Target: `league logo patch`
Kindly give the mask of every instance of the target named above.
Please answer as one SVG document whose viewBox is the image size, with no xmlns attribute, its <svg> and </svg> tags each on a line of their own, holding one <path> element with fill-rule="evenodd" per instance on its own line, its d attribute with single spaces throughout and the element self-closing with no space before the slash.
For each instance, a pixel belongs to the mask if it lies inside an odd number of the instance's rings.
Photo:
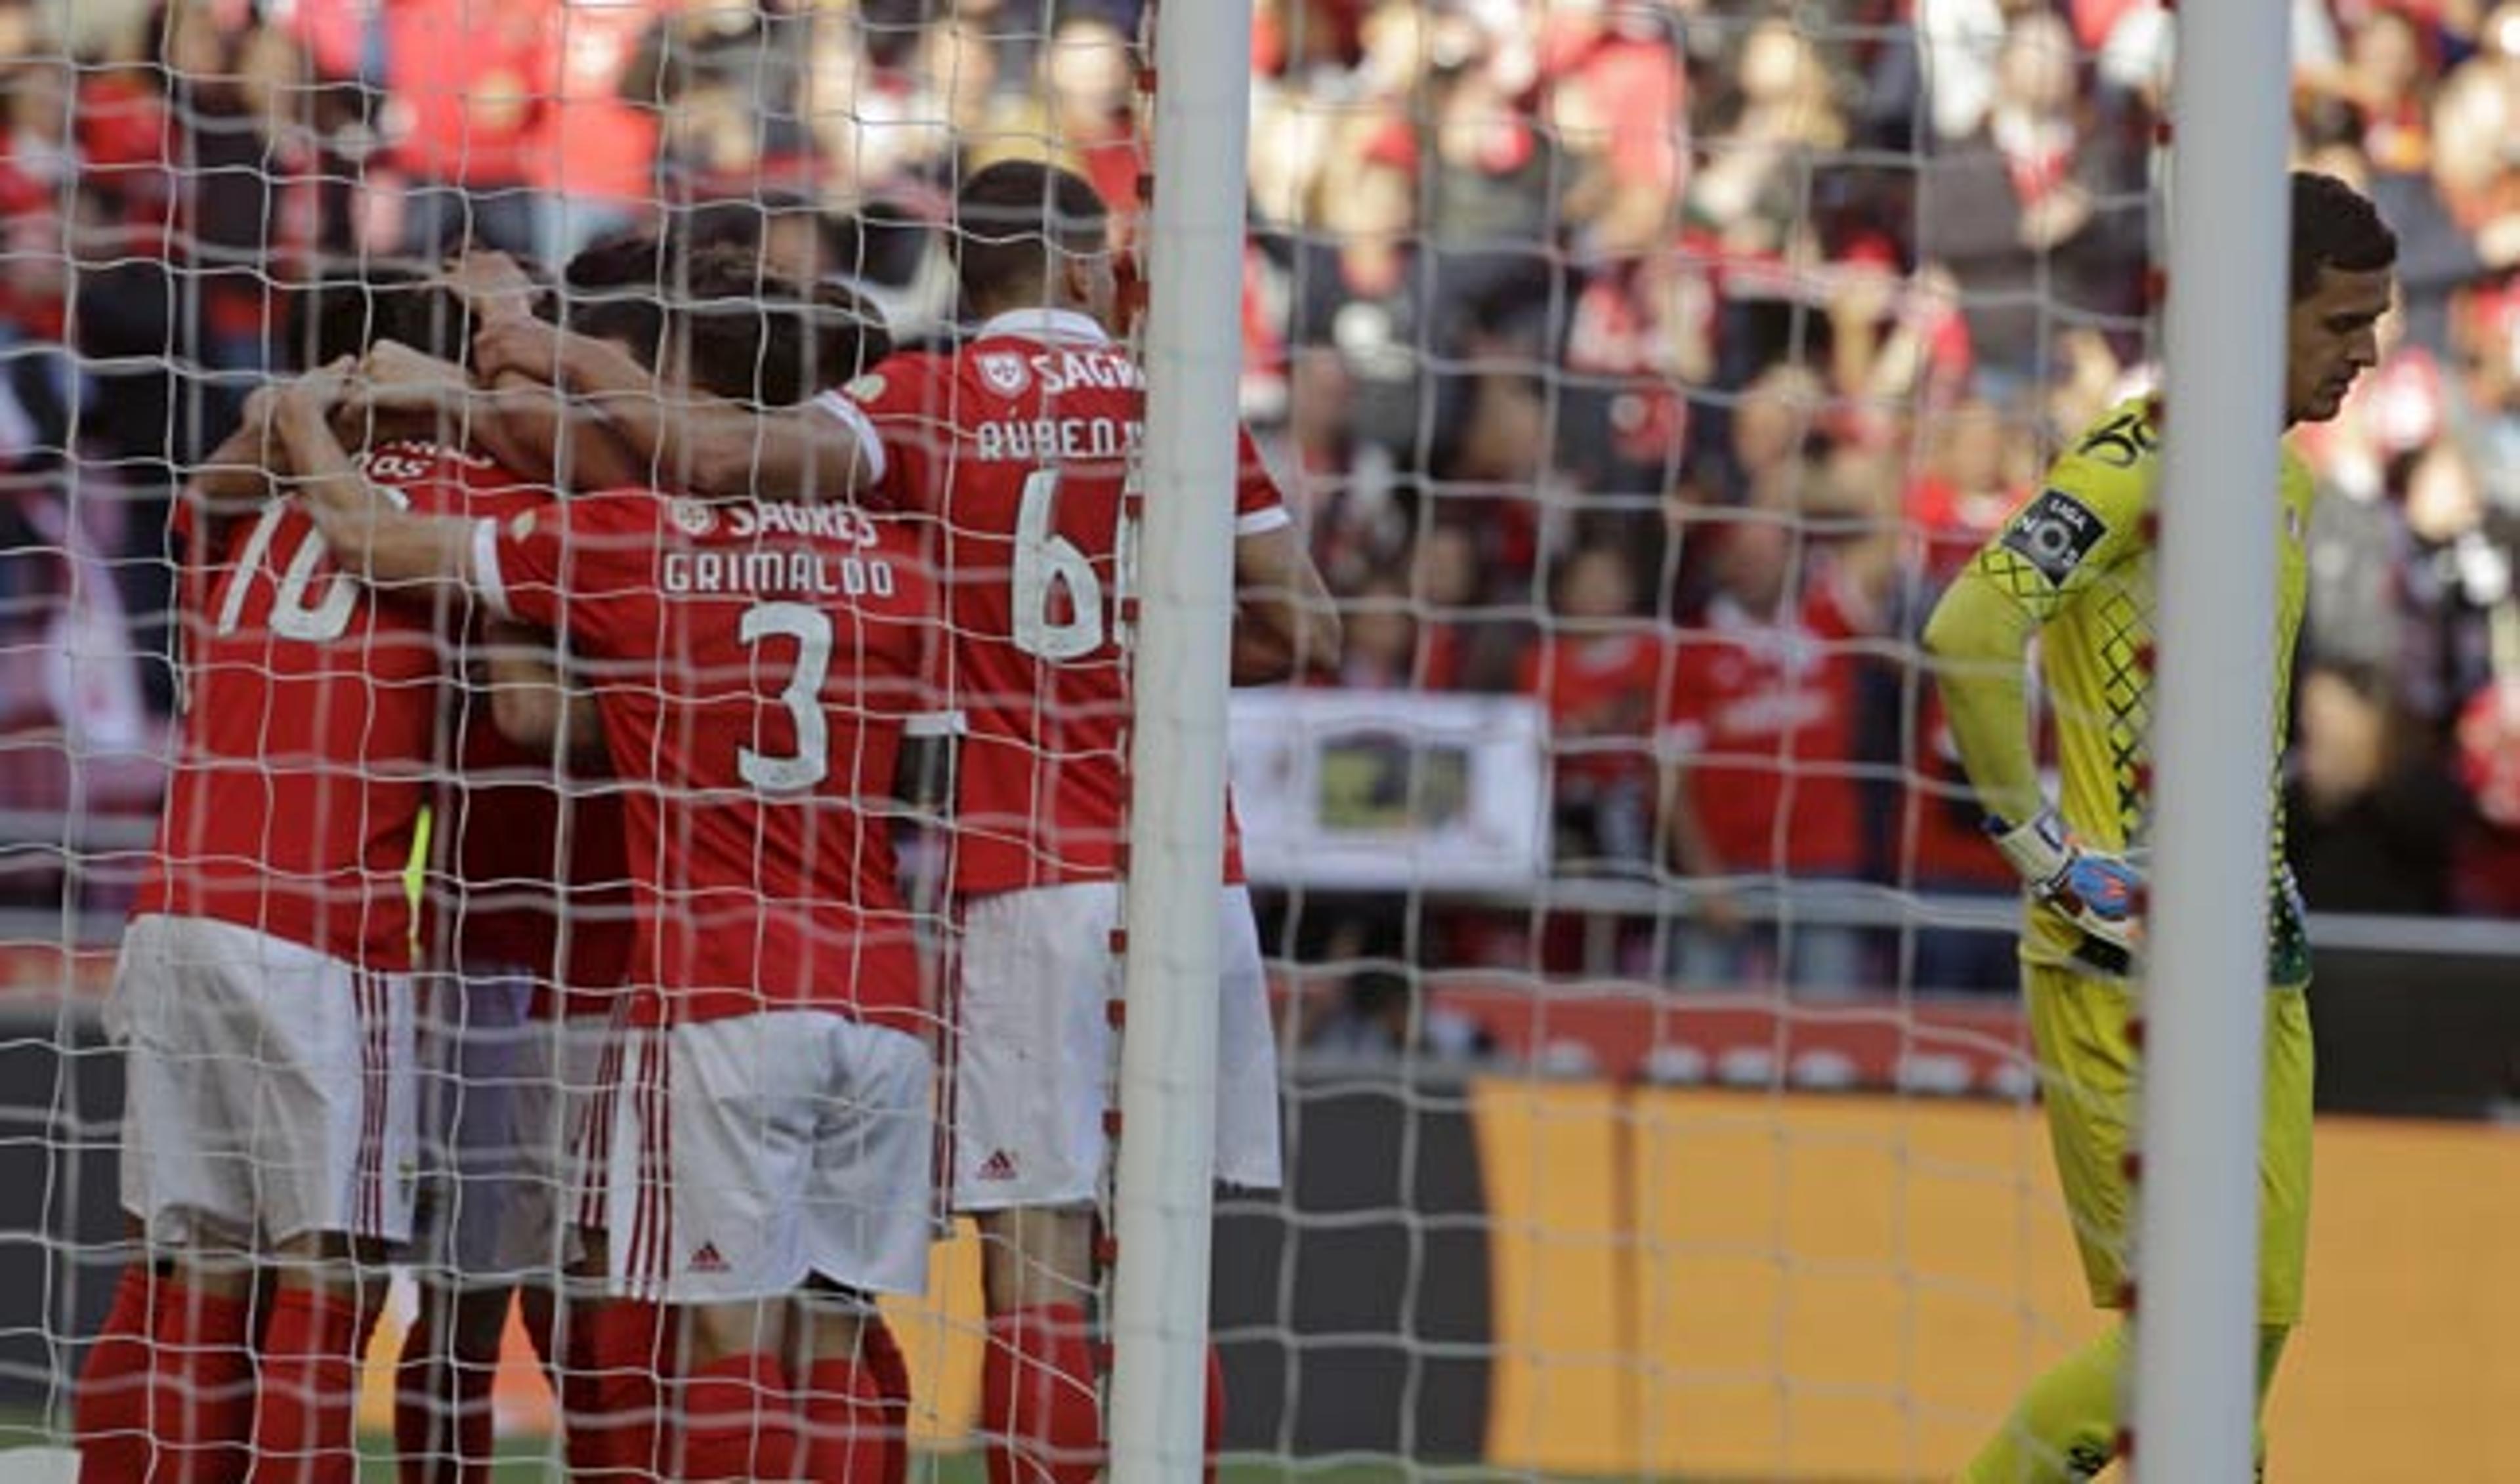
<svg viewBox="0 0 2520 1484">
<path fill-rule="evenodd" d="M 2091 508 L 2061 490 L 2047 489 L 2015 517 L 2001 539 L 2001 545 L 2020 555 L 2054 584 L 2063 584 L 2107 531 L 2106 524 Z"/>
<path fill-rule="evenodd" d="M 684 534 L 695 537 L 706 536 L 715 529 L 717 522 L 715 512 L 704 502 L 694 498 L 680 497 L 672 500 L 669 505 L 669 516 L 674 526 Z"/>
<path fill-rule="evenodd" d="M 991 352 L 975 355 L 974 362 L 981 380 L 988 389 L 1001 396 L 1012 398 L 1023 392 L 1029 384 L 1030 375 L 1022 355 L 1007 352 Z"/>
<path fill-rule="evenodd" d="M 851 400 L 860 403 L 869 403 L 880 399 L 888 385 L 886 379 L 879 374 L 868 374 L 849 382 L 841 388 L 843 394 Z"/>
</svg>

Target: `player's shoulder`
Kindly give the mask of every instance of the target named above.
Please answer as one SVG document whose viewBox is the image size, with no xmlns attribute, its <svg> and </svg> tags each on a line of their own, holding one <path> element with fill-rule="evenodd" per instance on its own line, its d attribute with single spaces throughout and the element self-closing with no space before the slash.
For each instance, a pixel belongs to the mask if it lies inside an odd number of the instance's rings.
<svg viewBox="0 0 2520 1484">
<path fill-rule="evenodd" d="M 944 393 L 960 373 L 951 349 L 925 348 L 896 352 L 858 377 L 828 393 L 878 415 L 913 412 L 942 403 Z"/>
<path fill-rule="evenodd" d="M 2057 540 L 2069 535 L 2078 555 L 2113 534 L 2135 535 L 2150 510 L 2158 480 L 2160 410 L 2156 398 L 2141 394 L 2115 404 L 2088 427 L 2049 464 L 2041 486 L 2013 516 L 2012 534 L 2031 524 L 2052 528 Z"/>
<path fill-rule="evenodd" d="M 2113 505 L 2132 501 L 2138 507 L 2149 499 L 2159 473 L 2161 404 L 2153 393 L 2134 395 L 2112 406 L 2078 434 L 2049 468 L 2048 483 L 2100 503 Z"/>
</svg>

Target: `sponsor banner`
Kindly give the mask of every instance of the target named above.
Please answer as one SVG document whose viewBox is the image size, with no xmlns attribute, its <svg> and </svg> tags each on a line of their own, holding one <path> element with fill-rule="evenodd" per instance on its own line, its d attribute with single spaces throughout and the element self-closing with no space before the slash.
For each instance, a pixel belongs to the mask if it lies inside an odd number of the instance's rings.
<svg viewBox="0 0 2520 1484">
<path fill-rule="evenodd" d="M 1549 869 L 1548 728 L 1544 711 L 1527 697 L 1259 689 L 1233 693 L 1231 707 L 1231 773 L 1247 872 L 1255 884 L 1301 884 L 1315 889 L 1430 891 L 1528 888 L 1545 879 Z"/>
</svg>

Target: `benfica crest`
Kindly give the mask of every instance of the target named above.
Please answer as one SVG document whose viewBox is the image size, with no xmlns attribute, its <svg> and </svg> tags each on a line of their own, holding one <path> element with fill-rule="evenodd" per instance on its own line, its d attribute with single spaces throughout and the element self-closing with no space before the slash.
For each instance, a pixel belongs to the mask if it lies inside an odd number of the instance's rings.
<svg viewBox="0 0 2520 1484">
<path fill-rule="evenodd" d="M 674 499 L 670 505 L 670 517 L 673 524 L 687 535 L 698 537 L 709 535 L 716 527 L 716 515 L 705 502 L 685 497 Z"/>
<path fill-rule="evenodd" d="M 1010 398 L 1019 395 L 1029 384 L 1029 371 L 1021 355 L 1009 352 L 989 352 L 976 355 L 974 360 L 981 382 L 993 393 Z"/>
</svg>

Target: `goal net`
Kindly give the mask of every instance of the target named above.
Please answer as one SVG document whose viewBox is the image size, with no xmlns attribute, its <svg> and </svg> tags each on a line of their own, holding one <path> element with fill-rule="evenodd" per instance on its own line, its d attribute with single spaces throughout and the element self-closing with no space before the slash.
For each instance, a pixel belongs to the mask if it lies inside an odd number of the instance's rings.
<svg viewBox="0 0 2520 1484">
<path fill-rule="evenodd" d="M 652 1127 L 695 1128 L 634 1070 L 695 963 L 820 914 L 832 831 L 898 863 L 837 879 L 917 980 L 889 1021 L 941 1057 L 924 1290 L 883 1297 L 907 1372 L 907 1467 L 977 1479 L 992 1442 L 1072 1403 L 991 1369 L 1009 1313 L 1059 1260 L 954 1208 L 1107 1206 L 1030 1191 L 1032 1154 L 963 1147 L 963 995 L 990 971 L 1029 993 L 1056 966 L 974 967 L 975 896 L 1125 875 L 1103 813 L 1128 730 L 1077 721 L 1109 680 L 1125 707 L 1135 449 L 1024 397 L 1134 396 L 1148 230 L 1152 36 L 1192 3 L 1146 0 L 0 0 L 0 1468 L 68 1467 L 133 1272 L 242 1296 L 237 1366 L 183 1373 L 125 1357 L 143 1402 L 92 1414 L 160 1444 L 281 1371 L 277 1292 L 364 1273 L 357 1361 L 313 1375 L 309 1428 L 346 1407 L 371 1476 L 564 1478 L 625 1352 L 658 1434 L 696 1434 L 693 1378 L 725 1345 L 586 1349 L 602 1295 L 636 1277 L 590 1267 L 572 1213 L 492 1282 L 443 1243 L 400 1238 L 511 1213 L 445 1181 L 465 1109 L 528 1108 L 482 1139 L 546 1204 L 583 1205 L 607 1095 L 652 1097 Z M 1283 1184 L 1219 1195 L 1209 1326 L 1236 1476 L 1417 1477 L 1441 1471 L 1752 1480 L 1949 1478 L 2046 1369 L 2110 1322 L 2093 1307 L 2040 1106 L 2016 962 L 2017 880 L 1986 839 L 1918 638 L 1936 598 L 2042 485 L 2046 465 L 2156 378 L 2171 19 L 2153 0 L 1258 0 L 1239 261 L 1203 263 L 1218 330 L 1239 320 L 1240 413 L 1288 520 L 1238 507 L 1240 541 L 1290 528 L 1343 629 L 1337 657 L 1236 691 L 1229 771 L 1265 964 Z M 2290 838 L 2322 957 L 2322 1114 L 2309 1326 L 2285 1362 L 2269 1437 L 2282 1476 L 2485 1479 L 2507 1455 L 2519 1291 L 2499 1256 L 2520 1220 L 2520 14 L 2480 5 L 2293 4 L 2301 160 L 2368 187 L 2403 237 L 2437 247 L 2337 422 L 2297 438 L 2326 500 L 2310 528 Z M 444 576 L 373 580 L 326 553 L 301 444 L 238 430 L 327 356 L 362 358 L 332 436 L 489 523 Z M 878 318 L 895 349 L 940 357 L 987 336 L 958 283 L 980 244 L 1066 242 L 1071 208 L 1045 194 L 1031 221 L 958 218 L 957 196 L 989 165 L 1045 160 L 1108 209 L 1108 241 L 983 308 L 1102 312 L 1114 345 L 1016 354 L 947 393 L 854 338 Z M 859 541 L 849 522 L 762 512 L 804 506 L 856 439 L 888 460 L 855 507 L 935 518 L 940 593 L 986 580 L 1023 612 L 983 621 L 814 545 Z M 704 661 L 680 601 L 756 589 L 744 567 L 675 568 L 594 600 L 570 584 L 736 529 L 807 561 L 807 599 L 711 608 L 732 647 Z M 1024 718 L 897 799 L 893 680 Z M 313 1226 L 397 1239 L 320 1254 L 285 1193 L 326 1149 L 324 1099 L 296 1102 L 296 1075 L 347 1066 L 353 1162 Z M 472 740 L 509 727 L 546 663 L 596 722 L 580 755 L 546 739 L 495 772 Z M 883 972 L 764 948 L 744 960 L 782 1005 L 850 1004 Z M 166 1156 L 208 1183 L 172 1197 L 128 1174 L 135 1097 L 196 1141 Z M 1076 1338 L 1089 1419 L 1106 1375 L 1102 1226 L 1086 1224 Z M 1005 1125 L 1083 1120 L 1090 1150 L 1116 1107 L 1116 1053 Z M 898 1477 L 879 1448 L 814 1452 L 811 1407 L 794 1412 L 796 1477 Z M 555 318 L 613 355 L 486 348 L 506 311 Z M 690 763 L 713 686 L 749 708 L 726 778 Z M 673 1259 L 668 1312 L 743 1272 L 713 1237 Z M 819 1291 L 788 1312 L 800 1392 L 816 1324 L 861 1310 Z M 1114 487 L 1096 547 L 1060 520 L 1058 491 Z M 975 767 L 1024 779 L 1022 809 L 976 819 Z M 574 595 L 537 619 L 519 563 L 563 525 L 540 590 Z M 1033 471 L 995 515 L 976 515 L 982 463 Z M 207 920 L 254 944 L 237 964 L 162 922 Z M 459 380 L 370 351 L 428 338 Z M 742 882 L 695 882 L 689 860 L 730 848 Z M 485 1316 L 424 1306 L 457 1287 L 497 1296 Z M 1021 1476 L 1092 1476 L 1045 1445 Z"/>
</svg>

